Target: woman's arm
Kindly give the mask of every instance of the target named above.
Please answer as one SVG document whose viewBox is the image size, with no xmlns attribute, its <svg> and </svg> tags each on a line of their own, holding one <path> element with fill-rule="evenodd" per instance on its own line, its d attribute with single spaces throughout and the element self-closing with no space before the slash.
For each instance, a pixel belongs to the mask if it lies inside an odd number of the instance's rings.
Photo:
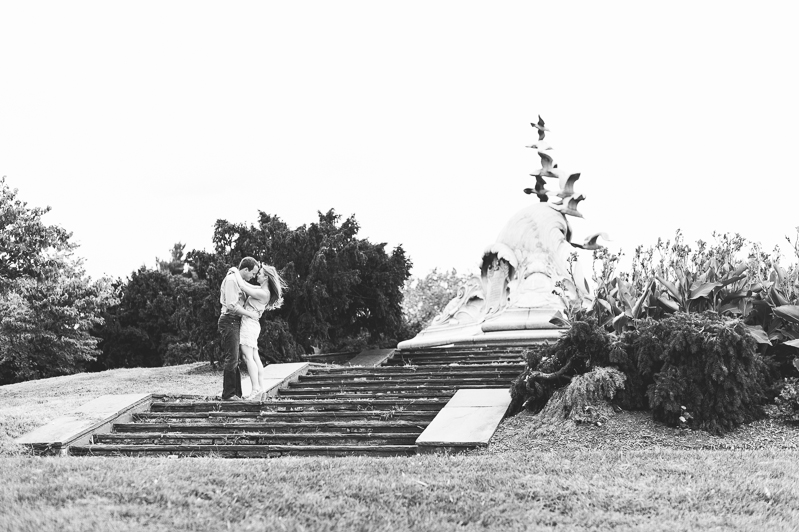
<svg viewBox="0 0 799 532">
<path fill-rule="evenodd" d="M 259 287 L 253 286 L 242 278 L 238 269 L 232 266 L 229 270 L 234 276 L 238 285 L 244 293 L 261 301 L 269 301 L 269 293 Z"/>
<path fill-rule="evenodd" d="M 260 301 L 265 302 L 269 300 L 269 292 L 259 287 L 251 285 L 245 282 L 243 285 L 240 285 L 241 289 L 249 296 L 259 300 Z"/>
</svg>

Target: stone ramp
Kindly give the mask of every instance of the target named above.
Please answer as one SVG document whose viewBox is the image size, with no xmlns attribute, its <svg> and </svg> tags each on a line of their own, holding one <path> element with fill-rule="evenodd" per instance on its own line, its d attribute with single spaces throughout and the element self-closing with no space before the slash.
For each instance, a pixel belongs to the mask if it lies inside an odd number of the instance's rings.
<svg viewBox="0 0 799 532">
<path fill-rule="evenodd" d="M 379 366 L 383 364 L 394 355 L 395 349 L 376 349 L 372 350 L 364 350 L 346 364 L 349 366 L 365 366 L 372 367 Z"/>
<path fill-rule="evenodd" d="M 427 427 L 416 441 L 418 451 L 423 453 L 440 451 L 455 452 L 481 447 L 487 447 L 490 439 L 507 412 L 511 402 L 509 388 L 491 388 L 489 389 L 460 389 Z"/>
<path fill-rule="evenodd" d="M 151 394 L 120 394 L 118 395 L 104 395 L 85 404 L 69 414 L 60 417 L 16 439 L 17 443 L 27 446 L 39 454 L 64 454 L 73 445 L 88 444 L 94 435 L 111 431 L 114 422 L 131 419 L 135 413 L 146 410 L 149 406 L 152 398 Z"/>
</svg>

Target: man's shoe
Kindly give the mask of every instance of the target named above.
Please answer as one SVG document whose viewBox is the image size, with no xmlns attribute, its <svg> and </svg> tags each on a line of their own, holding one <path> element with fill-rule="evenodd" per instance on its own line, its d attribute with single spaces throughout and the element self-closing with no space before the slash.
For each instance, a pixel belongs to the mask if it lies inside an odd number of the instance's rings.
<svg viewBox="0 0 799 532">
<path fill-rule="evenodd" d="M 222 397 L 222 401 L 242 401 L 242 399 L 241 397 L 237 395 L 234 395 L 227 398 Z"/>
</svg>

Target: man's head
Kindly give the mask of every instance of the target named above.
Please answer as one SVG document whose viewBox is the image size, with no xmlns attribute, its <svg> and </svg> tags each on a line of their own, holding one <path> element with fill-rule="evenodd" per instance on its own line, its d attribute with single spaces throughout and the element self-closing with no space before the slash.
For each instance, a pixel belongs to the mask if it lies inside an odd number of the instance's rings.
<svg viewBox="0 0 799 532">
<path fill-rule="evenodd" d="M 259 264 L 254 258 L 250 257 L 246 257 L 241 260 L 238 268 L 242 277 L 245 281 L 249 281 L 253 276 L 259 268 Z"/>
</svg>

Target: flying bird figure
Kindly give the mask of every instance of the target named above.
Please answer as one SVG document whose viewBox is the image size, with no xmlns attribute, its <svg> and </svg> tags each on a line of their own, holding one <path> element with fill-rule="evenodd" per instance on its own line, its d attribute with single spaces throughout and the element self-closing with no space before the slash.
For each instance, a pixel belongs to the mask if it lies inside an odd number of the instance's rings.
<svg viewBox="0 0 799 532">
<path fill-rule="evenodd" d="M 583 218 L 583 215 L 577 210 L 577 206 L 579 202 L 585 199 L 585 195 L 581 194 L 576 196 L 572 196 L 568 198 L 564 198 L 564 202 L 568 201 L 565 206 L 561 205 L 558 209 L 562 214 L 567 215 Z"/>
<path fill-rule="evenodd" d="M 524 191 L 527 194 L 536 194 L 541 202 L 547 202 L 549 198 L 548 195 L 551 191 L 550 191 L 545 188 L 546 182 L 542 176 L 536 176 L 536 184 L 534 188 L 525 188 Z"/>
<path fill-rule="evenodd" d="M 569 174 L 568 172 L 557 170 L 561 191 L 557 195 L 560 197 L 565 198 L 574 195 L 574 184 L 580 178 L 580 173 Z"/>
<path fill-rule="evenodd" d="M 557 164 L 555 164 L 551 156 L 543 151 L 539 150 L 538 153 L 541 159 L 541 163 L 542 167 L 530 176 L 551 177 L 558 177 L 558 173 L 553 169 L 557 169 Z"/>
<path fill-rule="evenodd" d="M 543 141 L 541 141 L 525 147 L 535 149 L 539 151 L 552 150 L 551 146 L 547 143 Z"/>
<path fill-rule="evenodd" d="M 609 241 L 608 235 L 604 232 L 600 232 L 587 237 L 582 245 L 580 244 L 570 243 L 575 247 L 587 250 L 594 250 L 601 249 L 605 247 L 597 243 L 598 238 L 601 238 L 607 241 Z"/>
<path fill-rule="evenodd" d="M 531 126 L 538 130 L 539 137 L 539 141 L 544 139 L 546 131 L 550 131 L 545 126 L 544 120 L 538 114 L 538 123 L 531 123 Z"/>
</svg>

